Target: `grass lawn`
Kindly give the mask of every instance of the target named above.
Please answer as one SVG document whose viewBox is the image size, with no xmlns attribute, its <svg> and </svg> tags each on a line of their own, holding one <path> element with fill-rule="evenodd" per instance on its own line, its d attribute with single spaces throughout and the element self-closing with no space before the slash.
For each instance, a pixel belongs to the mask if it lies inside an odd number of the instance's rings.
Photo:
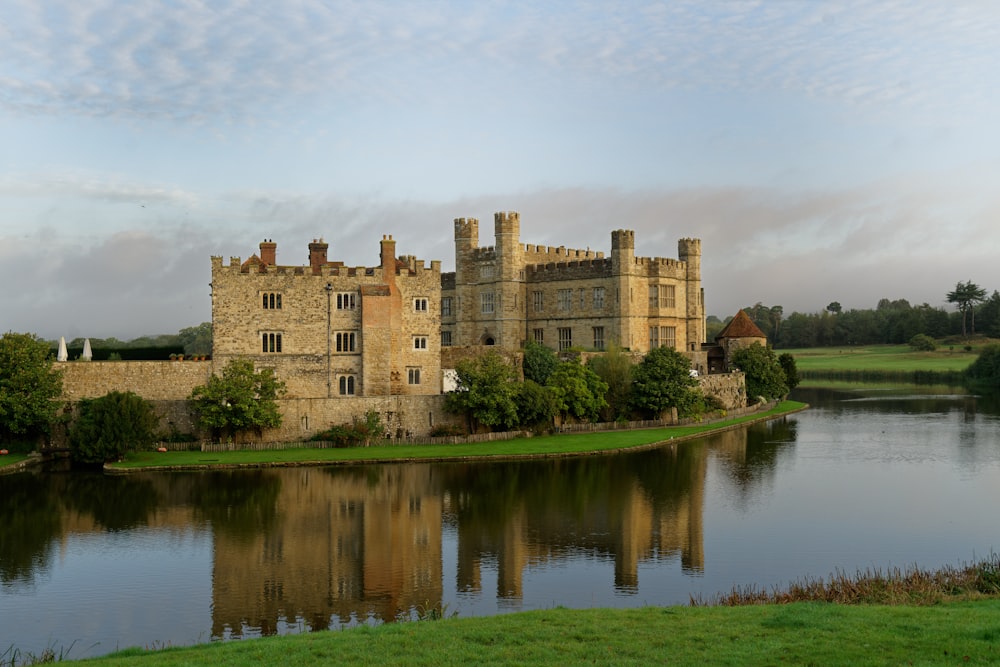
<svg viewBox="0 0 1000 667">
<path fill-rule="evenodd" d="M 15 465 L 27 459 L 28 455 L 26 454 L 10 453 L 5 455 L 0 456 L 0 468 Z"/>
<path fill-rule="evenodd" d="M 96 665 L 145 665 L 149 666 L 295 664 L 438 665 L 481 664 L 761 665 L 784 664 L 835 665 L 901 665 L 996 664 L 1000 659 L 1000 599 L 952 602 L 929 606 L 846 605 L 816 602 L 730 607 L 648 607 L 633 609 L 544 610 L 494 616 L 391 624 L 338 631 L 200 645 L 194 647 L 151 651 L 132 649 L 86 663 Z"/>
<path fill-rule="evenodd" d="M 778 350 L 779 353 L 791 353 L 794 357 L 799 371 L 872 371 L 909 372 L 916 371 L 955 372 L 962 371 L 976 359 L 977 351 L 967 352 L 961 346 L 945 347 L 932 352 L 916 352 L 906 345 L 876 345 L 872 346 L 811 348 Z"/>
<path fill-rule="evenodd" d="M 310 463 L 379 462 L 460 459 L 490 457 L 562 456 L 619 450 L 695 436 L 749 422 L 803 409 L 806 404 L 785 400 L 770 411 L 713 423 L 652 429 L 610 431 L 551 435 L 485 443 L 385 446 L 361 448 L 301 449 L 207 453 L 198 451 L 156 452 L 148 451 L 129 454 L 123 462 L 107 465 L 109 469 L 123 470 L 156 467 L 205 467 L 297 464 Z"/>
</svg>

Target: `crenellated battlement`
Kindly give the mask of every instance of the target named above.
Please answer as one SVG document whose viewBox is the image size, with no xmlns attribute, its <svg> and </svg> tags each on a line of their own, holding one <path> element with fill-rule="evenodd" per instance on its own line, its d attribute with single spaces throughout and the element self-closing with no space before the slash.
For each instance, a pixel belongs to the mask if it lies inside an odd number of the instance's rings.
<svg viewBox="0 0 1000 667">
<path fill-rule="evenodd" d="M 612 244 L 612 251 L 619 250 L 625 250 L 629 249 L 634 251 L 635 245 L 635 233 L 633 230 L 619 229 L 611 232 Z"/>
<path fill-rule="evenodd" d="M 454 238 L 457 246 L 460 245 L 469 248 L 474 248 L 478 246 L 479 234 L 479 221 L 475 218 L 456 218 L 454 221 Z"/>
<path fill-rule="evenodd" d="M 526 276 L 529 281 L 537 281 L 541 282 L 601 278 L 609 277 L 612 273 L 612 264 L 610 259 L 602 258 L 589 258 L 578 260 L 541 263 L 525 266 Z"/>
<path fill-rule="evenodd" d="M 537 264 L 544 264 L 552 262 L 563 262 L 571 260 L 602 259 L 605 253 L 588 249 L 583 250 L 567 248 L 563 246 L 555 247 L 529 244 L 523 246 L 524 259 L 526 263 Z"/>
</svg>

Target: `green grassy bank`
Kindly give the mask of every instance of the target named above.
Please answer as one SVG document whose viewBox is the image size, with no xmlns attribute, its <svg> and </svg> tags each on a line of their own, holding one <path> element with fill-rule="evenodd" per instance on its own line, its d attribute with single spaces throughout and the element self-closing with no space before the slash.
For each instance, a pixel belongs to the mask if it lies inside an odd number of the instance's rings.
<svg viewBox="0 0 1000 667">
<path fill-rule="evenodd" d="M 129 454 L 124 461 L 106 465 L 108 472 L 122 472 L 141 469 L 182 469 L 222 467 L 343 464 L 348 463 L 433 461 L 496 458 L 523 458 L 583 455 L 632 449 L 670 441 L 694 437 L 760 420 L 772 418 L 804 409 L 807 405 L 793 401 L 784 401 L 768 411 L 711 423 L 653 429 L 622 430 L 551 435 L 485 443 L 385 446 L 319 449 L 313 448 L 212 453 L 196 451 L 158 452 L 145 451 Z"/>
<path fill-rule="evenodd" d="M 961 384 L 963 371 L 975 360 L 978 350 L 967 351 L 961 346 L 953 346 L 925 352 L 915 351 L 907 345 L 876 345 L 838 348 L 811 348 L 784 350 L 794 356 L 800 377 L 804 383 L 819 381 L 835 381 L 872 383 L 887 382 L 921 384 Z"/>
<path fill-rule="evenodd" d="M 734 607 L 649 607 L 634 609 L 547 610 L 497 616 L 397 624 L 152 651 L 133 649 L 86 664 L 147 666 L 297 664 L 419 665 L 497 664 L 760 665 L 784 664 L 819 665 L 908 665 L 995 664 L 1000 658 L 1000 600 L 956 602 L 924 607 L 872 605 L 852 606 L 815 602 Z"/>
</svg>

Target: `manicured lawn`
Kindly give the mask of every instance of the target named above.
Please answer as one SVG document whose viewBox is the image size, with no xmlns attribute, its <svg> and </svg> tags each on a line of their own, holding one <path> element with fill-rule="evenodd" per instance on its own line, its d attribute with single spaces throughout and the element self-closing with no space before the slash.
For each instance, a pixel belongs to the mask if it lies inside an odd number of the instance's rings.
<svg viewBox="0 0 1000 667">
<path fill-rule="evenodd" d="M 485 443 L 418 445 L 328 449 L 298 449 L 212 453 L 182 451 L 176 452 L 141 452 L 128 455 L 125 461 L 108 466 L 117 469 L 130 469 L 167 466 L 277 465 L 303 463 L 379 462 L 456 459 L 489 457 L 560 456 L 619 450 L 694 436 L 752 421 L 802 409 L 806 405 L 793 401 L 784 401 L 770 411 L 715 423 L 652 429 L 611 431 L 543 436 Z"/>
<path fill-rule="evenodd" d="M 579 664 L 670 665 L 901 665 L 996 664 L 1000 659 L 1000 599 L 919 606 L 845 605 L 818 602 L 730 607 L 648 607 L 633 609 L 544 610 L 496 616 L 400 623 L 338 631 L 220 643 L 148 652 L 137 648 L 90 662 L 94 665 L 147 665 L 151 666 L 295 664 L 438 665 L 505 664 L 534 665 Z"/>
<path fill-rule="evenodd" d="M 7 466 L 14 465 L 28 459 L 28 454 L 9 453 L 9 454 L 0 456 L 0 468 Z"/>
<path fill-rule="evenodd" d="M 799 371 L 933 371 L 937 372 L 962 371 L 975 360 L 978 351 L 967 352 L 960 346 L 940 348 L 932 352 L 916 352 L 906 345 L 881 345 L 837 348 L 811 348 L 778 350 L 779 354 L 787 352 L 793 354 Z"/>
</svg>

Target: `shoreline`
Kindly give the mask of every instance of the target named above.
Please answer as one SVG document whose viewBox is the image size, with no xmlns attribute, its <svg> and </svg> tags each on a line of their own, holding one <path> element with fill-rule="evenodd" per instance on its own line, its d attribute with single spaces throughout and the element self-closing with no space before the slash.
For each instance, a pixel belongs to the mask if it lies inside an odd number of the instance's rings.
<svg viewBox="0 0 1000 667">
<path fill-rule="evenodd" d="M 780 418 L 809 409 L 809 404 L 793 401 L 783 401 L 760 415 L 747 415 L 706 425 L 702 428 L 695 426 L 677 426 L 640 430 L 647 431 L 668 431 L 673 428 L 683 432 L 679 435 L 655 439 L 648 442 L 600 449 L 585 449 L 565 451 L 542 451 L 519 453 L 495 453 L 440 455 L 393 455 L 400 447 L 324 449 L 278 450 L 254 452 L 260 454 L 302 451 L 339 452 L 336 458 L 311 458 L 299 460 L 277 460 L 234 462 L 210 461 L 195 463 L 138 465 L 133 462 L 126 468 L 119 463 L 106 463 L 103 469 L 106 474 L 123 475 L 145 472 L 197 471 L 380 464 L 436 463 L 453 462 L 537 460 L 620 454 L 652 449 Z M 564 437 L 593 438 L 621 431 L 596 431 L 598 432 L 558 434 L 540 437 L 560 438 Z M 344 458 L 343 454 L 352 451 L 368 455 Z M 241 452 L 225 452 L 212 455 L 221 458 Z M 372 452 L 385 453 L 385 456 L 373 456 Z M 408 445 L 404 447 L 421 447 L 421 445 Z M 529 442 L 536 438 L 524 438 Z"/>
</svg>

